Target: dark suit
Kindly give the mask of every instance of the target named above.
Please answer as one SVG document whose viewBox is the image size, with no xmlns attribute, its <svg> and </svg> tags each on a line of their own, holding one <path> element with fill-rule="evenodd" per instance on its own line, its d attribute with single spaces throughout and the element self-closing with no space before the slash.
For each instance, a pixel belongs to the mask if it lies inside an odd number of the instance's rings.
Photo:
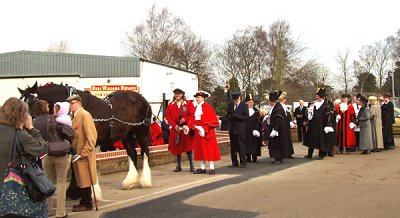
<svg viewBox="0 0 400 218">
<path fill-rule="evenodd" d="M 229 133 L 230 137 L 231 155 L 232 165 L 238 165 L 239 163 L 237 159 L 237 153 L 239 153 L 240 164 L 245 167 L 246 163 L 246 150 L 245 143 L 246 125 L 246 121 L 249 116 L 249 110 L 247 104 L 240 102 L 235 109 L 235 103 L 228 103 L 227 114 L 227 118 L 231 121 L 230 124 Z"/>
<path fill-rule="evenodd" d="M 301 107 L 302 106 L 300 106 L 296 108 L 294 112 L 294 116 L 296 119 L 297 125 L 298 141 L 301 142 L 302 142 L 305 137 L 306 130 L 306 126 L 302 124 L 308 120 L 306 120 L 307 116 L 307 110 L 305 106 L 304 105 L 301 110 Z M 298 117 L 298 115 L 300 116 L 302 117 Z"/>
</svg>

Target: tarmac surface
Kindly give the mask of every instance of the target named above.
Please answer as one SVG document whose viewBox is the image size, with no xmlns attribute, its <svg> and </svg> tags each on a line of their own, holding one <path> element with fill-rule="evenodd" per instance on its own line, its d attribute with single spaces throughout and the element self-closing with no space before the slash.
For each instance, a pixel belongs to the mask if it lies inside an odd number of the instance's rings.
<svg viewBox="0 0 400 218">
<path fill-rule="evenodd" d="M 333 158 L 328 157 L 321 161 L 315 159 L 311 160 L 303 158 L 306 153 L 306 148 L 299 143 L 295 143 L 295 159 L 286 160 L 280 165 L 271 165 L 267 149 L 263 147 L 263 156 L 258 163 L 249 163 L 247 169 L 228 168 L 230 161 L 229 156 L 224 156 L 222 161 L 217 162 L 216 175 L 194 175 L 188 172 L 187 163 L 184 163 L 184 171 L 179 173 L 172 173 L 175 165 L 171 164 L 152 168 L 153 182 L 153 187 L 146 189 L 121 190 L 121 182 L 127 173 L 119 173 L 102 176 L 100 181 L 105 201 L 99 203 L 99 211 L 94 211 L 79 213 L 69 213 L 69 217 L 219 217 L 400 217 L 400 149 L 385 151 L 368 155 L 361 155 L 359 151 L 347 155 L 337 155 Z M 73 202 L 69 201 L 67 206 L 72 207 Z M 396 138 L 396 144 L 400 144 L 400 139 Z"/>
</svg>

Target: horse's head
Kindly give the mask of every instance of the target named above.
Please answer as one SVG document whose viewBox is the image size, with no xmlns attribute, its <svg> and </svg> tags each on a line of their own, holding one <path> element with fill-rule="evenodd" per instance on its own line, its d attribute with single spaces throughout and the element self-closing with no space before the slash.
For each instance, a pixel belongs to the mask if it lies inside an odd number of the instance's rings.
<svg viewBox="0 0 400 218">
<path fill-rule="evenodd" d="M 25 90 L 23 90 L 19 88 L 18 89 L 20 93 L 21 94 L 20 99 L 27 103 L 29 107 L 30 113 L 32 117 L 35 117 L 37 113 L 36 112 L 38 97 L 38 86 L 37 82 L 31 87 L 28 86 Z"/>
<path fill-rule="evenodd" d="M 31 87 L 28 86 L 28 87 L 23 90 L 23 89 L 18 88 L 18 90 L 20 93 L 21 94 L 20 99 L 25 101 L 26 102 L 29 97 L 35 94 L 37 94 L 38 90 L 38 84 L 36 81 L 35 84 Z"/>
</svg>

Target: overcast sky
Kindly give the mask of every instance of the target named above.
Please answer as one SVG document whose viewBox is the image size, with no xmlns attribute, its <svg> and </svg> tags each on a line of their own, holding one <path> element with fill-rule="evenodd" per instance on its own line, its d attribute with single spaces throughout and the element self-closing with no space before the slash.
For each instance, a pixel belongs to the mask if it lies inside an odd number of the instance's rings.
<svg viewBox="0 0 400 218">
<path fill-rule="evenodd" d="M 326 1 L 322 0 L 263 0 L 257 1 L 246 0 L 239 1 L 205 0 L 189 1 L 191 0 L 125 1 L 111 0 L 107 1 L 71 0 L 66 1 L 52 0 L 47 1 L 35 0 L 22 1 L 18 0 L 2 0 L 0 4 L 0 53 L 21 50 L 44 50 L 52 44 L 62 40 L 68 41 L 71 47 L 72 52 L 77 53 L 109 55 L 127 55 L 120 43 L 125 39 L 126 35 L 136 25 L 142 22 L 154 2 L 158 8 L 166 7 L 174 14 L 181 17 L 193 30 L 203 38 L 214 44 L 222 43 L 240 28 L 244 28 L 248 25 L 263 25 L 267 27 L 275 20 L 280 19 L 289 21 L 295 36 L 308 48 L 306 56 L 316 58 L 334 72 L 336 68 L 334 57 L 338 51 L 348 48 L 353 56 L 357 55 L 358 49 L 363 45 L 384 39 L 388 36 L 394 34 L 400 27 L 400 0 L 363 0 L 365 1 L 345 0 Z"/>
</svg>

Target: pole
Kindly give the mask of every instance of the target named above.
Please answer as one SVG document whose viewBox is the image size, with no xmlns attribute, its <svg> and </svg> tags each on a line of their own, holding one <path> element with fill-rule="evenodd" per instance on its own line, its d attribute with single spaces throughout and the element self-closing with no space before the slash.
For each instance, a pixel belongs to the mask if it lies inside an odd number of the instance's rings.
<svg viewBox="0 0 400 218">
<path fill-rule="evenodd" d="M 91 171 L 89 160 L 90 159 L 86 158 L 88 164 L 89 174 L 91 175 L 89 175 L 91 182 L 92 185 L 91 186 L 93 192 L 94 200 L 96 211 L 98 211 L 97 201 L 96 194 L 94 189 L 94 185 Z"/>
<path fill-rule="evenodd" d="M 165 111 L 167 107 L 165 104 L 165 93 L 163 93 L 162 99 L 163 97 L 162 101 L 164 102 L 161 103 L 163 112 L 163 120 L 165 116 Z"/>
<path fill-rule="evenodd" d="M 395 98 L 395 84 L 394 86 L 395 82 L 394 84 L 395 74 L 396 70 L 393 70 L 392 75 L 392 95 L 394 100 Z"/>
</svg>

